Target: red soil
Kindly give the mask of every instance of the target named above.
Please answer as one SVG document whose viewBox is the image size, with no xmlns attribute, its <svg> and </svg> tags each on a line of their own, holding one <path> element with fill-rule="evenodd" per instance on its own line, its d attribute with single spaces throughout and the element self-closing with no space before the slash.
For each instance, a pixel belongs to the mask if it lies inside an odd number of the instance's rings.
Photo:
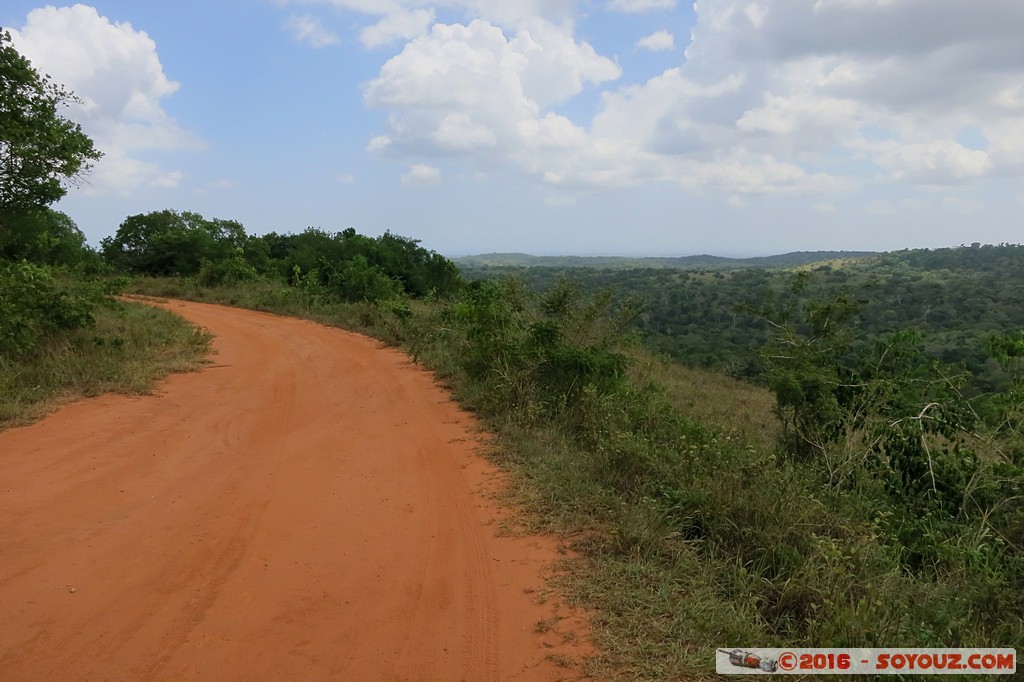
<svg viewBox="0 0 1024 682">
<path fill-rule="evenodd" d="M 580 672 L 556 666 L 548 656 L 578 659 L 590 653 L 583 618 L 545 598 L 543 573 L 560 556 L 553 538 L 500 536 L 498 524 L 507 513 L 493 498 L 502 478 L 481 459 L 473 421 L 409 359 L 366 338 L 309 322 L 199 303 L 170 302 L 164 305 L 216 334 L 214 364 L 200 372 L 170 377 L 154 397 L 102 396 L 68 406 L 39 423 L 0 435 L 0 680 L 576 680 Z M 554 617 L 562 617 L 554 632 L 537 625 Z"/>
</svg>

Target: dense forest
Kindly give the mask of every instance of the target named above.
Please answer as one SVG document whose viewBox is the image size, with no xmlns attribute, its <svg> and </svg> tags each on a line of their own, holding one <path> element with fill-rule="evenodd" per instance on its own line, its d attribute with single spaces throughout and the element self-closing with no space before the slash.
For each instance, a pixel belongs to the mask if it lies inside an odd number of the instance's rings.
<svg viewBox="0 0 1024 682">
<path fill-rule="evenodd" d="M 975 244 L 956 248 L 911 250 L 799 265 L 811 275 L 801 295 L 823 299 L 843 295 L 859 302 L 854 321 L 862 343 L 900 331 L 918 331 L 928 355 L 969 372 L 977 391 L 1004 390 L 1010 379 L 985 349 L 990 336 L 1024 327 L 1024 246 Z M 560 268 L 543 266 L 506 268 L 460 266 L 469 280 L 514 275 L 538 291 L 548 291 L 561 277 L 570 277 L 592 292 L 607 289 L 640 299 L 644 311 L 635 324 L 649 346 L 687 364 L 724 371 L 740 378 L 755 379 L 763 369 L 757 352 L 769 340 L 771 328 L 760 312 L 771 299 L 787 295 L 795 268 L 759 267 L 750 262 L 747 267 L 720 269 L 643 268 L 635 269 L 590 267 Z"/>
</svg>

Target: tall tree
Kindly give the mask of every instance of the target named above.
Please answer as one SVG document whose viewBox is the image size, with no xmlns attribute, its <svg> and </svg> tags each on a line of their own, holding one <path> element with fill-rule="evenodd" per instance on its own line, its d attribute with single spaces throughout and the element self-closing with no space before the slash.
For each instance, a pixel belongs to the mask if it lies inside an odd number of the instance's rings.
<svg viewBox="0 0 1024 682">
<path fill-rule="evenodd" d="M 81 177 L 101 155 L 79 125 L 63 117 L 59 111 L 76 99 L 63 86 L 53 83 L 48 76 L 40 74 L 27 59 L 14 48 L 10 32 L 0 30 L 0 229 L 6 230 L 19 215 L 45 208 L 65 195 L 68 184 Z"/>
</svg>

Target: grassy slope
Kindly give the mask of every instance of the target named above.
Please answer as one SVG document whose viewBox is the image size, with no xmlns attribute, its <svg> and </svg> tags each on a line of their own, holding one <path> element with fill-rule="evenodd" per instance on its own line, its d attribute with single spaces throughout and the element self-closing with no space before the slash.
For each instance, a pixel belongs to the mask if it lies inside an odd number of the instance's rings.
<svg viewBox="0 0 1024 682">
<path fill-rule="evenodd" d="M 1024 636 L 1024 624 L 1012 617 L 1022 600 L 989 571 L 1000 564 L 978 554 L 935 577 L 909 575 L 877 524 L 883 497 L 870 481 L 859 481 L 848 491 L 829 491 L 810 471 L 776 462 L 771 398 L 766 392 L 712 373 L 686 369 L 636 350 L 627 387 L 620 395 L 586 397 L 573 413 L 574 424 L 534 418 L 535 403 L 501 402 L 502 384 L 471 380 L 461 368 L 462 339 L 440 305 L 413 301 L 408 320 L 373 305 L 325 304 L 273 283 L 204 290 L 187 281 L 141 281 L 141 293 L 199 299 L 299 315 L 374 335 L 391 344 L 402 345 L 450 386 L 463 404 L 479 413 L 495 436 L 494 459 L 513 473 L 515 496 L 530 510 L 523 523 L 566 536 L 580 555 L 560 581 L 567 596 L 594 611 L 594 636 L 603 653 L 589 665 L 598 676 L 632 679 L 711 679 L 715 646 L 1003 646 Z"/>
<path fill-rule="evenodd" d="M 171 373 L 192 370 L 201 365 L 209 347 L 209 335 L 193 327 L 174 314 L 139 303 L 117 302 L 112 307 L 96 309 L 96 326 L 76 331 L 64 337 L 47 341 L 30 357 L 17 363 L 0 362 L 0 429 L 25 424 L 40 418 L 61 404 L 75 399 L 111 392 L 137 394 L 151 391 L 156 381 Z"/>
</svg>

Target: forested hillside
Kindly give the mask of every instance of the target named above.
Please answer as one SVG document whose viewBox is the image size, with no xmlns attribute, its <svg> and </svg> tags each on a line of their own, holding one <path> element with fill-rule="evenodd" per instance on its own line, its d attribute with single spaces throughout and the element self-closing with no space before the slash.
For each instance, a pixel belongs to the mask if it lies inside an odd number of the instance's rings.
<svg viewBox="0 0 1024 682">
<path fill-rule="evenodd" d="M 860 304 L 854 322 L 864 343 L 898 331 L 913 330 L 920 333 L 927 354 L 948 364 L 965 367 L 979 391 L 1007 388 L 1008 378 L 985 350 L 990 335 L 1024 328 L 1024 247 L 1016 245 L 973 245 L 956 248 L 904 251 L 802 266 L 811 274 L 802 295 L 823 298 L 846 295 Z M 757 352 L 768 341 L 770 328 L 759 312 L 772 297 L 786 295 L 795 269 L 753 267 L 694 270 L 531 267 L 527 268 L 475 268 L 462 265 L 462 270 L 469 279 L 516 275 L 537 291 L 548 291 L 560 277 L 570 277 L 592 292 L 608 288 L 618 294 L 638 297 L 645 309 L 636 324 L 648 345 L 689 365 L 719 369 L 738 377 L 755 378 L 762 371 Z"/>
</svg>

